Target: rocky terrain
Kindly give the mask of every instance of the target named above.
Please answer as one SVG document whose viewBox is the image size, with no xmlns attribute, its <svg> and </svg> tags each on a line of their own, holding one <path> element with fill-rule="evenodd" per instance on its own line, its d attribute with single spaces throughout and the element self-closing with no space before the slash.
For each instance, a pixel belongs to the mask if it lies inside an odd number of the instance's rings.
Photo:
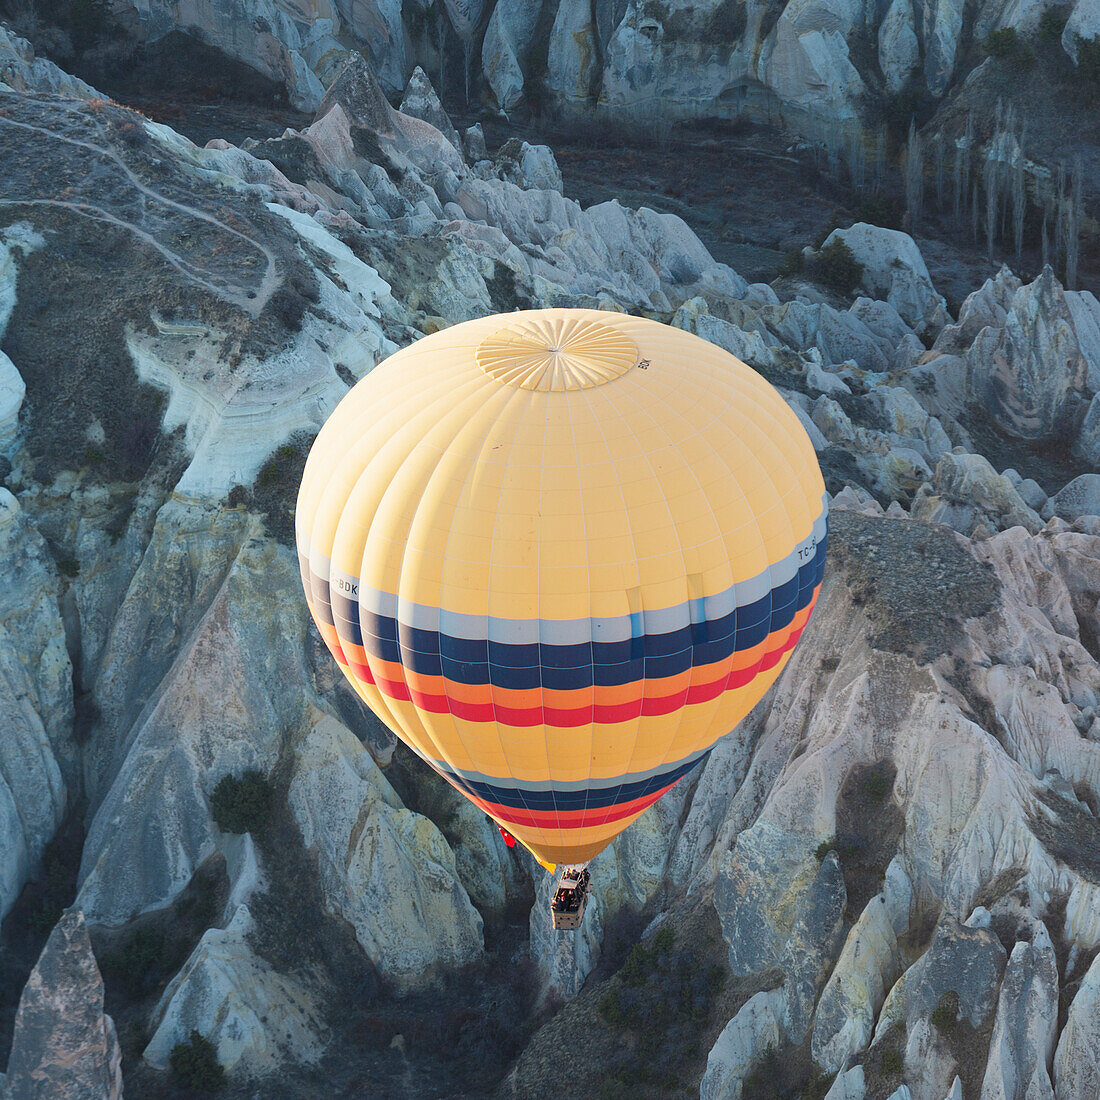
<svg viewBox="0 0 1100 1100">
<path fill-rule="evenodd" d="M 846 121 L 869 62 L 843 28 L 864 6 L 779 4 L 667 5 L 444 6 L 250 3 L 251 23 L 232 4 L 201 7 L 202 38 L 284 83 L 299 125 L 196 143 L 71 76 L 0 25 L 0 707 L 0 1060 L 2 1097 L 190 1096 L 174 1053 L 196 1033 L 214 1049 L 227 1096 L 535 1096 L 557 1088 L 564 1060 L 582 1061 L 578 1095 L 857 1100 L 1092 1100 L 1100 1085 L 1100 301 L 1069 283 L 1065 260 L 1024 277 L 1005 266 L 949 303 L 928 260 L 947 246 L 853 217 L 777 279 L 754 283 L 716 259 L 683 217 L 644 205 L 573 200 L 552 149 L 516 136 L 489 154 L 482 126 L 454 127 L 427 76 L 457 59 L 428 45 L 454 35 L 464 70 L 511 107 L 503 74 L 525 89 L 544 36 L 549 89 L 608 102 L 640 102 L 657 73 L 692 85 L 702 114 L 722 99 L 714 42 L 752 40 L 750 101 L 810 130 L 790 68 L 833 95 L 826 110 Z M 693 332 L 744 359 L 780 388 L 813 439 L 831 496 L 830 559 L 819 605 L 786 673 L 741 727 L 592 864 L 596 894 L 575 936 L 549 928 L 546 877 L 477 811 L 418 764 L 353 698 L 309 622 L 291 544 L 294 491 L 312 436 L 349 386 L 393 350 L 439 328 L 491 312 L 557 304 L 642 313 Z M 968 44 L 1002 22 L 1039 27 L 1040 5 L 892 5 L 872 19 L 883 81 L 895 48 L 945 105 L 963 80 Z M 221 780 L 259 774 L 270 803 L 246 832 L 219 826 Z M 175 5 L 133 4 L 134 32 L 168 34 Z M 1080 0 L 1058 42 L 1100 32 L 1092 6 Z M 829 272 L 840 241 L 859 266 L 843 290 Z M 350 33 L 374 44 L 366 59 L 348 47 Z"/>
</svg>

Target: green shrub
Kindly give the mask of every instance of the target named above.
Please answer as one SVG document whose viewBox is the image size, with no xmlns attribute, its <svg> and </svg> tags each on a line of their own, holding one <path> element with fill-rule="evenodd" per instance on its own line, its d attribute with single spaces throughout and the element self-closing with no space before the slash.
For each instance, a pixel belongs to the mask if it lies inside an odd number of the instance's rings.
<svg viewBox="0 0 1100 1100">
<path fill-rule="evenodd" d="M 59 572 L 66 577 L 70 578 L 74 578 L 78 575 L 80 567 L 78 561 L 74 559 L 62 559 L 57 562 Z"/>
<path fill-rule="evenodd" d="M 897 1047 L 890 1047 L 883 1051 L 881 1062 L 881 1069 L 884 1074 L 891 1076 L 897 1076 L 902 1073 L 904 1064 L 901 1052 Z"/>
<path fill-rule="evenodd" d="M 175 960 L 175 954 L 162 931 L 154 927 L 145 926 L 136 930 L 122 948 L 107 955 L 103 964 L 104 973 L 122 986 L 127 995 L 132 999 L 139 998 L 161 978 Z"/>
<path fill-rule="evenodd" d="M 1034 64 L 1035 59 L 1031 48 L 1019 37 L 1015 28 L 1010 26 L 991 32 L 983 42 L 983 48 L 988 55 L 997 59 L 1011 61 L 1014 66 L 1026 68 Z"/>
<path fill-rule="evenodd" d="M 622 979 L 627 985 L 634 986 L 642 985 L 652 968 L 652 957 L 642 944 L 636 944 L 631 950 L 626 959 L 620 972 Z"/>
<path fill-rule="evenodd" d="M 1049 8 L 1041 14 L 1039 22 L 1039 32 L 1042 39 L 1053 40 L 1060 39 L 1064 31 L 1068 18 L 1068 11 L 1064 8 Z"/>
<path fill-rule="evenodd" d="M 215 821 L 221 831 L 233 833 L 259 832 L 265 824 L 270 811 L 272 788 L 265 778 L 257 771 L 248 771 L 239 779 L 233 776 L 225 776 L 216 786 L 211 799 L 212 810 Z"/>
<path fill-rule="evenodd" d="M 675 933 L 671 926 L 665 925 L 655 935 L 653 941 L 653 949 L 659 952 L 666 952 L 670 950 L 675 942 Z"/>
<path fill-rule="evenodd" d="M 958 994 L 954 991 L 949 991 L 941 996 L 930 1018 L 931 1022 L 940 1032 L 948 1034 L 955 1030 L 958 1022 Z"/>
<path fill-rule="evenodd" d="M 1077 74 L 1081 79 L 1094 86 L 1100 86 L 1100 36 L 1086 38 L 1078 34 L 1076 38 L 1077 56 Z"/>
<path fill-rule="evenodd" d="M 984 40 L 983 47 L 986 53 L 990 56 L 1001 59 L 1011 58 L 1019 45 L 1019 39 L 1015 27 L 1009 26 L 991 32 Z"/>
<path fill-rule="evenodd" d="M 838 238 L 821 248 L 814 260 L 816 278 L 822 283 L 846 295 L 851 293 L 860 285 L 864 272 L 864 265 L 857 261 L 850 247 L 842 240 Z"/>
<path fill-rule="evenodd" d="M 834 847 L 834 842 L 831 838 L 821 842 L 815 849 L 814 853 L 815 857 L 819 863 L 823 862 L 829 853 Z"/>
<path fill-rule="evenodd" d="M 866 796 L 872 801 L 882 803 L 891 791 L 892 785 L 887 777 L 877 771 L 872 771 L 866 777 L 863 784 L 863 790 Z"/>
<path fill-rule="evenodd" d="M 181 1079 L 184 1085 L 192 1089 L 205 1092 L 212 1092 L 221 1088 L 225 1083 L 226 1078 L 224 1069 L 218 1061 L 214 1045 L 196 1030 L 191 1030 L 189 1042 L 178 1044 L 172 1049 L 169 1059 L 172 1072 Z"/>
<path fill-rule="evenodd" d="M 804 258 L 801 250 L 792 250 L 785 254 L 777 269 L 777 277 L 785 277 L 792 276 L 802 271 L 804 266 Z"/>
</svg>

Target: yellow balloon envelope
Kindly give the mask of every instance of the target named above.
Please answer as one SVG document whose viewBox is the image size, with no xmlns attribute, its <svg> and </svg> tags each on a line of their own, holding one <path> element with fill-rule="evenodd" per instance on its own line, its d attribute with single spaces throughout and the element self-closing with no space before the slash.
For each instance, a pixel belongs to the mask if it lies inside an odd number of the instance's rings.
<svg viewBox="0 0 1100 1100">
<path fill-rule="evenodd" d="M 388 358 L 348 393 L 318 435 L 307 462 L 297 504 L 297 543 L 307 600 L 319 630 L 342 670 L 370 708 L 415 752 L 548 865 L 588 861 L 690 770 L 741 720 L 778 676 L 809 619 L 824 567 L 827 514 L 823 482 L 812 445 L 798 419 L 771 385 L 736 358 L 694 335 L 645 319 L 599 311 L 555 309 L 491 316 L 432 334 Z"/>
</svg>

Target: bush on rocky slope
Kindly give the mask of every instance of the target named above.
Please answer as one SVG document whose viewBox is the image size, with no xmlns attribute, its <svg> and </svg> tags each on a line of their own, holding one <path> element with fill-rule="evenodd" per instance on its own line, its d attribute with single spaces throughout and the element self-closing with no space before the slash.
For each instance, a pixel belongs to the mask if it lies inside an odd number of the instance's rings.
<svg viewBox="0 0 1100 1100">
<path fill-rule="evenodd" d="M 256 771 L 247 771 L 240 778 L 229 775 L 223 777 L 218 783 L 211 797 L 211 807 L 216 824 L 223 832 L 236 833 L 257 833 L 264 827 L 269 815 L 273 790 L 263 775 Z"/>
<path fill-rule="evenodd" d="M 226 1079 L 225 1071 L 218 1061 L 214 1046 L 196 1030 L 192 1030 L 188 1042 L 179 1044 L 171 1050 L 170 1061 L 172 1071 L 187 1088 L 206 1093 L 217 1091 L 224 1086 Z"/>
</svg>

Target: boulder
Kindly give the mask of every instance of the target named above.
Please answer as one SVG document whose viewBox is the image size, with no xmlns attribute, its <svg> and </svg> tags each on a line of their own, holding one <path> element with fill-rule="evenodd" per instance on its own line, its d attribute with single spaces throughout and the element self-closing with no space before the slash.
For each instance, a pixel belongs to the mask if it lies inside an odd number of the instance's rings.
<svg viewBox="0 0 1100 1100">
<path fill-rule="evenodd" d="M 742 1084 L 752 1073 L 768 1049 L 778 1049 L 782 1033 L 780 1022 L 783 1010 L 783 989 L 778 989 L 756 994 L 747 1001 L 722 1031 L 708 1055 L 706 1069 L 700 1085 L 700 1100 L 737 1100 L 741 1096 Z"/>
<path fill-rule="evenodd" d="M 542 0 L 520 0 L 511 3 L 495 5 L 487 27 L 481 53 L 482 69 L 499 107 L 507 113 L 520 103 L 524 95 L 526 75 L 523 71 L 522 62 L 532 42 L 542 7 Z"/>
<path fill-rule="evenodd" d="M 67 805 L 80 789 L 79 748 L 73 739 L 73 673 L 60 606 L 65 587 L 45 540 L 11 492 L 0 486 L 0 711 L 6 716 L 0 742 L 0 919 L 7 914 L 63 819 Z"/>
<path fill-rule="evenodd" d="M 459 880 L 453 853 L 434 823 L 404 807 L 368 753 L 350 731 L 331 718 L 321 717 L 299 742 L 295 751 L 295 768 L 287 797 L 307 848 L 316 854 L 322 890 L 329 910 L 350 923 L 363 950 L 384 977 L 401 989 L 417 989 L 432 984 L 443 971 L 456 969 L 476 960 L 482 953 L 482 920 Z"/>
<path fill-rule="evenodd" d="M 920 62 L 919 46 L 914 19 L 913 0 L 891 0 L 878 32 L 878 59 L 889 93 L 896 95 L 902 91 Z"/>
<path fill-rule="evenodd" d="M 400 107 L 400 112 L 408 116 L 419 119 L 429 124 L 441 133 L 461 154 L 462 150 L 462 142 L 449 117 L 443 107 L 428 76 L 422 67 L 417 65 L 406 85 Z"/>
<path fill-rule="evenodd" d="M 104 988 L 81 910 L 77 909 L 65 912 L 52 931 L 20 997 L 2 1095 L 7 1100 L 122 1100 L 121 1052 L 112 1018 L 103 1012 Z"/>
<path fill-rule="evenodd" d="M 173 1047 L 186 1042 L 194 1029 L 215 1046 L 219 1063 L 228 1071 L 261 1077 L 278 1071 L 283 1062 L 316 1063 L 323 1053 L 327 1031 L 319 1003 L 298 978 L 277 973 L 270 964 L 252 951 L 247 940 L 253 921 L 246 905 L 238 906 L 227 927 L 207 930 L 179 972 L 165 989 L 152 1016 L 153 1035 L 145 1049 L 143 1059 L 160 1070 L 168 1068 Z"/>
<path fill-rule="evenodd" d="M 986 524 L 994 531 L 1021 525 L 1034 534 L 1043 526 L 1041 516 L 1025 504 L 1019 493 L 1008 478 L 997 473 L 987 459 L 980 455 L 947 452 L 940 457 L 930 484 L 922 487 L 914 498 L 911 510 L 912 517 L 927 522 L 945 523 L 966 536 L 972 534 L 979 524 Z"/>
<path fill-rule="evenodd" d="M 1037 921 L 1032 943 L 1018 942 L 1013 949 L 1004 973 L 980 1100 L 1030 1100 L 1044 1097 L 1053 1100 L 1054 1094 L 1048 1070 L 1055 1049 L 1058 1015 L 1058 967 L 1053 947 L 1044 925 Z"/>
<path fill-rule="evenodd" d="M 949 319 L 944 298 L 936 292 L 918 247 L 908 234 L 860 222 L 848 228 L 834 230 L 825 241 L 825 246 L 839 239 L 848 245 L 857 261 L 864 266 L 861 286 L 870 296 L 886 300 L 918 335 L 929 334 L 936 335 Z"/>
<path fill-rule="evenodd" d="M 1048 265 L 1037 279 L 1015 291 L 1001 327 L 988 326 L 979 332 L 967 352 L 967 385 L 971 402 L 978 405 L 1008 434 L 1027 440 L 1049 441 L 1075 438 L 1091 398 L 1088 364 L 1081 349 L 1064 291 Z"/>
<path fill-rule="evenodd" d="M 540 145 L 533 146 L 517 138 L 512 138 L 501 147 L 496 156 L 496 169 L 500 177 L 511 182 L 524 189 L 552 190 L 561 193 L 563 189 L 562 176 L 552 151 L 548 146 Z"/>
<path fill-rule="evenodd" d="M 1054 1093 L 1057 1100 L 1083 1100 L 1087 1097 L 1100 1095 L 1100 955 L 1097 955 L 1082 979 L 1070 1005 L 1065 1025 L 1059 1038 L 1053 1066 Z"/>
<path fill-rule="evenodd" d="M 1053 513 L 1069 521 L 1073 521 L 1083 516 L 1100 516 L 1100 474 L 1094 473 L 1081 474 L 1071 481 L 1050 499 L 1050 506 Z"/>
</svg>

